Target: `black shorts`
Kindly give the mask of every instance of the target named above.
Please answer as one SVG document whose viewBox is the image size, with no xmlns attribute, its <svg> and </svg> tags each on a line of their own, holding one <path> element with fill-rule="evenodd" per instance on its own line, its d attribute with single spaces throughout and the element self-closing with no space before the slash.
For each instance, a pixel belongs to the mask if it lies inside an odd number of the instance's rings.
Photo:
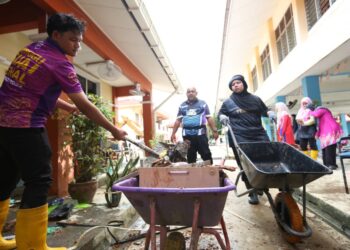
<svg viewBox="0 0 350 250">
<path fill-rule="evenodd" d="M 10 197 L 11 193 L 15 188 L 20 179 L 22 179 L 25 187 L 22 199 L 22 205 L 25 207 L 36 207 L 46 203 L 47 194 L 52 181 L 51 174 L 51 149 L 46 131 L 44 128 L 8 128 L 0 127 L 0 168 L 2 172 L 0 179 L 0 201 Z"/>
</svg>

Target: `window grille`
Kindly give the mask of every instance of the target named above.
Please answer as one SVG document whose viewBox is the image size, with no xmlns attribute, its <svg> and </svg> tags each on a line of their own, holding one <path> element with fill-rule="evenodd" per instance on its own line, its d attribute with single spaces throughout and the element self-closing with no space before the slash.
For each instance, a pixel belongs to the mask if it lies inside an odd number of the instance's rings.
<svg viewBox="0 0 350 250">
<path fill-rule="evenodd" d="M 263 75 L 263 79 L 266 80 L 267 78 L 271 73 L 272 72 L 270 59 L 269 46 L 267 45 L 260 57 L 262 66 Z"/>
<path fill-rule="evenodd" d="M 98 83 L 91 81 L 84 77 L 80 75 L 76 75 L 78 76 L 78 79 L 82 87 L 83 91 L 87 94 L 93 94 L 98 95 L 98 87 L 97 89 Z"/>
<path fill-rule="evenodd" d="M 254 67 L 251 72 L 252 79 L 253 85 L 253 92 L 255 92 L 258 88 L 258 80 L 257 76 L 256 67 Z"/>
<path fill-rule="evenodd" d="M 292 8 L 291 4 L 286 12 L 275 31 L 279 61 L 280 62 L 285 58 L 296 45 L 296 40 L 294 24 Z"/>
<path fill-rule="evenodd" d="M 331 6 L 337 0 L 305 0 L 305 7 L 307 19 L 308 26 L 308 30 L 310 30 L 313 26 L 323 15 Z"/>
</svg>

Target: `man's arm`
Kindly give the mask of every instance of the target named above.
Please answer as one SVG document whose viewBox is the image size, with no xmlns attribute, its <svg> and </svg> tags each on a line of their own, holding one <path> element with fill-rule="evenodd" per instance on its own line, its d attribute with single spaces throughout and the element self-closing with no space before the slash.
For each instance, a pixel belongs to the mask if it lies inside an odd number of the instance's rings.
<svg viewBox="0 0 350 250">
<path fill-rule="evenodd" d="M 84 92 L 80 92 L 78 93 L 67 94 L 80 111 L 90 119 L 107 130 L 111 132 L 114 137 L 115 138 L 119 140 L 123 140 L 127 134 L 125 131 L 114 126 L 102 113 L 97 107 L 90 102 Z"/>
<path fill-rule="evenodd" d="M 181 119 L 177 119 L 174 124 L 174 125 L 171 137 L 171 141 L 174 143 L 176 143 L 176 133 L 181 124 Z"/>
<path fill-rule="evenodd" d="M 208 124 L 210 127 L 213 133 L 213 136 L 215 140 L 217 140 L 219 135 L 218 136 L 218 131 L 216 127 L 216 125 L 214 119 L 210 116 L 208 117 L 207 118 Z"/>
<path fill-rule="evenodd" d="M 56 103 L 56 108 L 59 108 L 64 110 L 70 113 L 73 113 L 79 111 L 77 107 L 75 106 L 77 105 L 71 104 L 67 102 L 62 99 L 58 98 L 57 102 Z"/>
</svg>

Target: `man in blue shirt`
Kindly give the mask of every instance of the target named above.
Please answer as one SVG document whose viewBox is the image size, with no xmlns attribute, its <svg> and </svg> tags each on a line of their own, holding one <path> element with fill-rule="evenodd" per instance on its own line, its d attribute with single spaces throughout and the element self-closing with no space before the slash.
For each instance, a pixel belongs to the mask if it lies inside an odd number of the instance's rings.
<svg viewBox="0 0 350 250">
<path fill-rule="evenodd" d="M 184 140 L 191 144 L 190 145 L 187 155 L 187 163 L 195 163 L 197 159 L 197 152 L 200 154 L 203 161 L 209 160 L 213 163 L 211 152 L 209 148 L 206 124 L 208 123 L 212 131 L 215 141 L 218 137 L 218 131 L 215 124 L 214 120 L 211 116 L 208 106 L 205 101 L 197 99 L 197 91 L 195 87 L 191 87 L 187 89 L 187 100 L 180 105 L 179 109 L 171 137 L 172 142 L 176 143 L 176 137 L 175 135 L 182 122 L 183 128 L 182 135 Z"/>
</svg>

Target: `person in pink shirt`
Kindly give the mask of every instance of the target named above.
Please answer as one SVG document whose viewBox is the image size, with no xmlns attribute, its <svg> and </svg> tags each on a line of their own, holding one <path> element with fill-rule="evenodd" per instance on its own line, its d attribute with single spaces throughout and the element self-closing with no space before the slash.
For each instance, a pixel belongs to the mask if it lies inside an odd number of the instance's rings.
<svg viewBox="0 0 350 250">
<path fill-rule="evenodd" d="M 112 133 L 116 139 L 125 139 L 126 132 L 114 126 L 102 113 L 98 108 L 89 101 L 82 88 L 73 65 L 66 56 L 74 57 L 79 50 L 85 28 L 85 23 L 68 14 L 59 13 L 53 15 L 48 19 L 47 26 L 48 38 L 44 41 L 35 42 L 20 50 L 6 72 L 4 80 L 0 88 L 0 160 L 1 166 L 0 185 L 0 249 L 4 250 L 17 248 L 18 250 L 39 249 L 58 249 L 62 250 L 67 248 L 49 248 L 46 243 L 48 216 L 47 196 L 52 181 L 51 170 L 51 156 L 52 152 L 45 127 L 48 116 L 57 108 L 62 108 L 69 112 L 75 112 L 80 111 L 90 119 Z M 20 206 L 17 212 L 15 235 L 17 240 L 5 240 L 1 235 L 1 231 L 6 221 L 9 206 L 10 196 L 21 178 L 25 184 Z M 59 97 L 64 91 L 74 104 L 63 101 Z"/>
<path fill-rule="evenodd" d="M 285 103 L 281 102 L 275 103 L 275 107 L 277 115 L 277 137 L 278 141 L 283 142 L 284 142 L 291 145 L 295 145 L 294 132 L 293 134 L 292 119 L 289 110 Z"/>
<path fill-rule="evenodd" d="M 316 133 L 316 138 L 318 138 L 321 144 L 322 152 L 323 164 L 332 169 L 337 169 L 336 160 L 336 152 L 337 142 L 341 136 L 342 136 L 343 132 L 340 126 L 336 121 L 333 116 L 331 111 L 327 108 L 319 106 L 314 111 L 310 112 L 310 115 L 318 120 L 318 129 Z"/>
<path fill-rule="evenodd" d="M 310 119 L 310 113 L 311 111 L 309 107 L 313 104 L 311 99 L 309 97 L 305 97 L 301 99 L 301 105 L 296 117 L 296 120 L 300 126 L 297 132 L 298 133 L 299 143 L 301 149 L 305 154 L 309 156 L 313 159 L 316 160 L 318 156 L 318 150 L 315 137 L 316 131 L 317 130 L 314 119 Z M 310 151 L 309 153 L 308 145 L 309 145 Z"/>
</svg>

